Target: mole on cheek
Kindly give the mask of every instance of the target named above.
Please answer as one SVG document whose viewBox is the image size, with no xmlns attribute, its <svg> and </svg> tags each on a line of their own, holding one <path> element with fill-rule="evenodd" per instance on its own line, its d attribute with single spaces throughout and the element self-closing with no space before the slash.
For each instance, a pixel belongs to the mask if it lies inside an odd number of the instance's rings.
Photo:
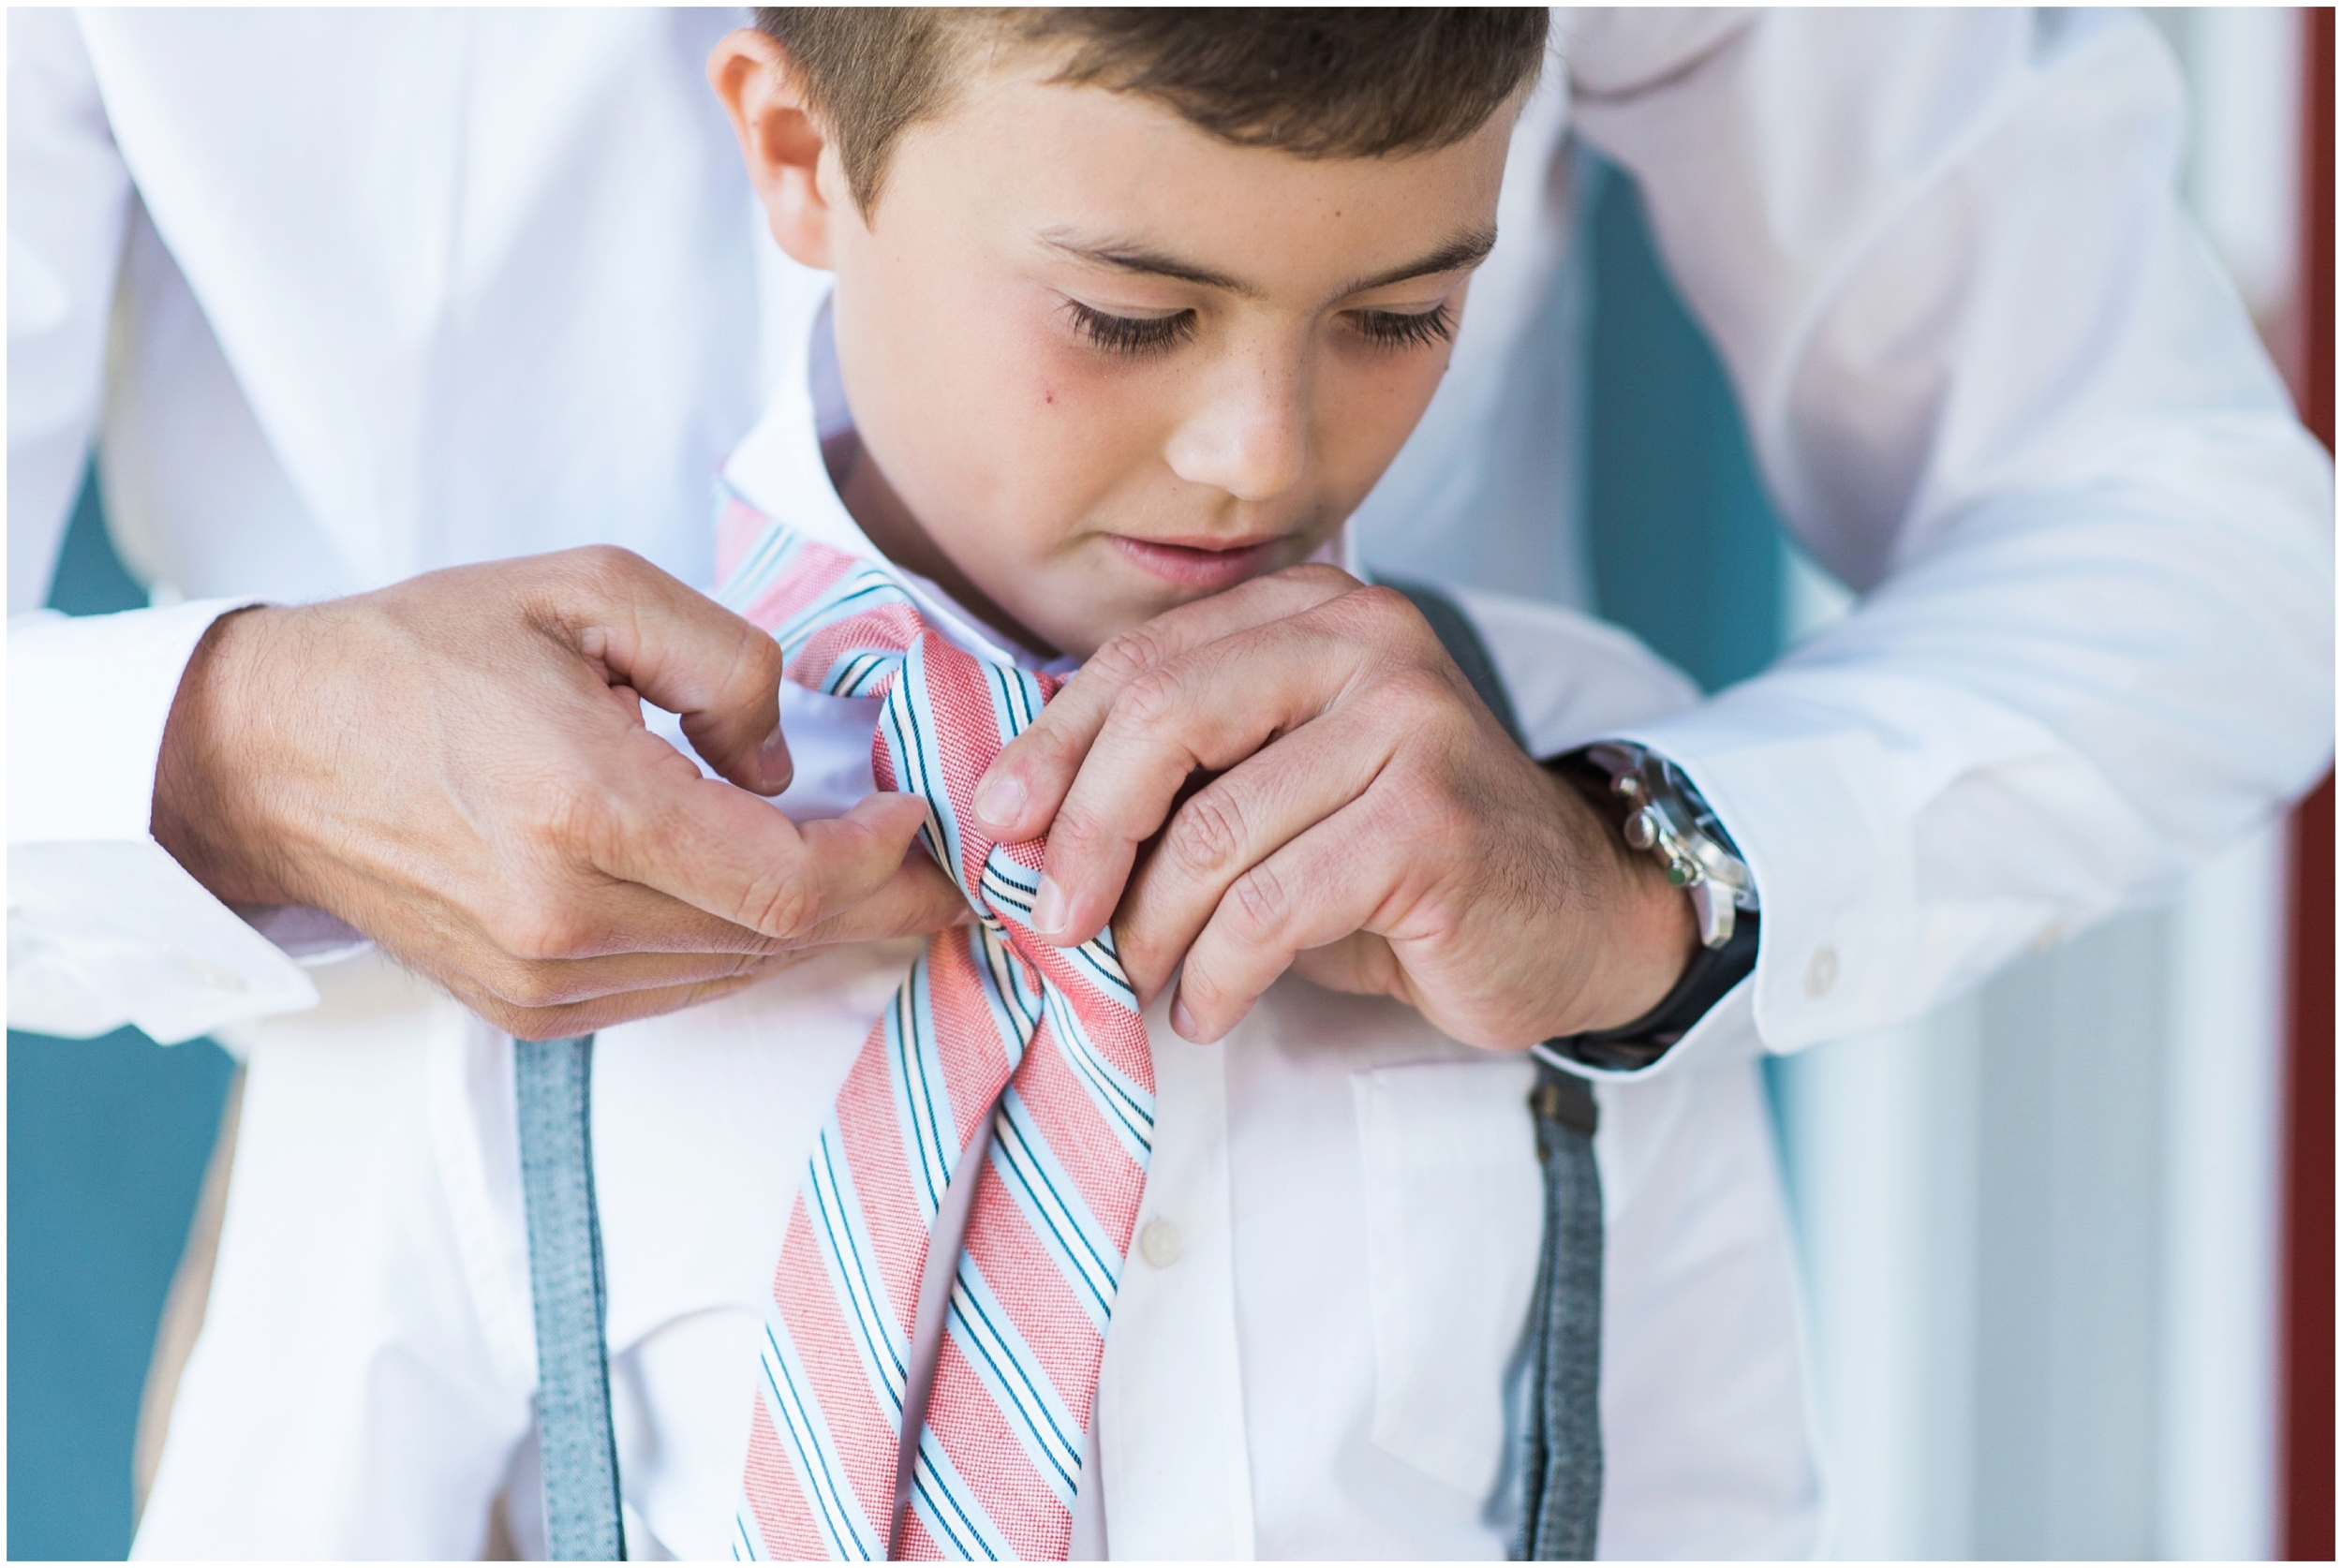
<svg viewBox="0 0 2342 1568">
<path fill-rule="evenodd" d="M 1055 399 L 1054 389 L 1044 385 L 1043 392 L 1045 404 L 1053 406 Z"/>
</svg>

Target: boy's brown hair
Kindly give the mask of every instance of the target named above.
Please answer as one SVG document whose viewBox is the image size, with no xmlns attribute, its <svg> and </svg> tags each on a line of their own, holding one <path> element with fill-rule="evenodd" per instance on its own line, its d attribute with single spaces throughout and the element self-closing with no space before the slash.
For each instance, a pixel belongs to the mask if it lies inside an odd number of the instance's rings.
<svg viewBox="0 0 2342 1568">
<path fill-rule="evenodd" d="M 1161 100 L 1200 129 L 1235 143 L 1276 148 L 1305 157 L 1379 156 L 1436 150 L 1470 136 L 1539 70 L 1546 44 L 1549 16 L 1545 8 L 1106 8 L 758 7 L 756 25 L 787 52 L 810 105 L 835 136 L 853 200 L 868 214 L 882 186 L 891 148 L 905 128 L 944 111 L 970 57 L 986 44 L 1058 52 L 1064 57 L 1056 81 L 1137 93 Z"/>
</svg>

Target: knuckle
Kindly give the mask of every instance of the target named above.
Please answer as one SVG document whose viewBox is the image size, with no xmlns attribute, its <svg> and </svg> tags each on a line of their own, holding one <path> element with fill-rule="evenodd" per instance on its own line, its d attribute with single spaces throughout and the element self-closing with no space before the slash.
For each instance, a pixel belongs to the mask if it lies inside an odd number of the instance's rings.
<svg viewBox="0 0 2342 1568">
<path fill-rule="evenodd" d="M 1247 935 L 1256 939 L 1280 929 L 1291 910 L 1290 893 L 1278 874 L 1266 864 L 1253 866 L 1236 880 L 1230 891 L 1234 912 Z"/>
<path fill-rule="evenodd" d="M 819 895 L 801 876 L 777 871 L 756 880 L 746 891 L 734 917 L 735 923 L 773 937 L 788 939 L 803 936 L 819 922 Z"/>
<path fill-rule="evenodd" d="M 486 923 L 488 933 L 507 956 L 526 963 L 581 958 L 593 955 L 597 946 L 597 932 L 574 911 L 548 901 L 540 902 L 522 897 L 506 901 Z"/>
<path fill-rule="evenodd" d="M 1223 870 L 1238 854 L 1246 838 L 1240 807 L 1221 791 L 1208 790 L 1187 802 L 1176 816 L 1164 839 L 1164 850 L 1180 869 L 1207 876 Z"/>
<path fill-rule="evenodd" d="M 539 1012 L 566 1005 L 578 999 L 572 983 L 555 965 L 530 963 L 518 966 L 508 974 L 497 989 L 503 1000 L 515 1008 L 528 1012 Z"/>
<path fill-rule="evenodd" d="M 524 1016 L 535 1010 L 568 999 L 558 994 L 550 965 L 498 955 L 476 965 L 463 978 L 461 988 L 467 999 L 485 1015 L 492 1008 Z"/>
<path fill-rule="evenodd" d="M 1391 671 L 1385 678 L 1384 699 L 1416 723 L 1445 718 L 1458 712 L 1458 693 L 1440 669 L 1410 662 Z"/>
<path fill-rule="evenodd" d="M 1413 603 L 1401 591 L 1384 584 L 1363 585 L 1346 597 L 1350 612 L 1384 621 L 1421 618 Z"/>
<path fill-rule="evenodd" d="M 1095 671 L 1115 686 L 1135 679 L 1163 661 L 1169 654 L 1160 633 L 1148 623 L 1115 635 L 1084 664 L 1084 673 Z"/>
<path fill-rule="evenodd" d="M 742 619 L 738 629 L 740 640 L 734 671 L 734 684 L 760 690 L 777 686 L 783 673 L 784 658 L 780 645 L 771 634 Z"/>
<path fill-rule="evenodd" d="M 1115 703 L 1114 721 L 1125 727 L 1142 732 L 1153 729 L 1167 720 L 1177 709 L 1180 696 L 1180 683 L 1175 672 L 1159 665 L 1149 669 L 1130 681 Z"/>
<path fill-rule="evenodd" d="M 1306 562 L 1285 569 L 1279 574 L 1290 582 L 1307 588 L 1335 595 L 1356 592 L 1361 589 L 1358 580 L 1340 568 L 1322 562 Z"/>
<path fill-rule="evenodd" d="M 1411 658 L 1409 662 L 1418 662 L 1439 646 L 1435 633 L 1413 602 L 1396 589 L 1378 584 L 1362 587 L 1344 596 L 1328 608 L 1341 616 L 1345 629 L 1356 639 L 1386 652 Z"/>
<path fill-rule="evenodd" d="M 642 556 L 624 547 L 603 542 L 580 547 L 568 553 L 564 564 L 589 587 L 605 590 L 619 589 L 632 582 L 649 564 Z"/>
</svg>

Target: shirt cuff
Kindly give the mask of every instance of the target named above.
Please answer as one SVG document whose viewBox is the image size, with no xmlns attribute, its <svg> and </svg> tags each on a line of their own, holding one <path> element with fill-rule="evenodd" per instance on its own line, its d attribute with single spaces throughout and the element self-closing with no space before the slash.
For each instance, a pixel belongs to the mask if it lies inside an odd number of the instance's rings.
<svg viewBox="0 0 2342 1568">
<path fill-rule="evenodd" d="M 315 1006 L 318 991 L 297 963 L 193 879 L 150 835 L 153 786 L 165 725 L 187 661 L 214 620 L 250 600 L 220 599 L 97 617 L 22 616 L 10 621 L 8 653 L 8 1020 L 11 1028 L 89 1037 L 130 1023 L 165 1044 L 189 1039 L 232 1021 Z"/>
<path fill-rule="evenodd" d="M 1748 714 L 1728 700 L 1715 702 L 1632 730 L 1623 736 L 1667 757 L 1689 777 L 1739 849 L 1763 901 L 1757 961 L 1752 977 L 1668 1054 L 1677 1058 L 1719 1023 L 1735 998 L 1765 1048 L 1786 1052 L 1885 1025 L 1907 1013 L 1908 952 L 1917 913 L 1906 831 L 1897 834 L 1874 803 L 1898 796 L 1884 775 L 1892 765 L 1875 736 L 1815 716 L 1809 723 L 1772 704 Z"/>
</svg>

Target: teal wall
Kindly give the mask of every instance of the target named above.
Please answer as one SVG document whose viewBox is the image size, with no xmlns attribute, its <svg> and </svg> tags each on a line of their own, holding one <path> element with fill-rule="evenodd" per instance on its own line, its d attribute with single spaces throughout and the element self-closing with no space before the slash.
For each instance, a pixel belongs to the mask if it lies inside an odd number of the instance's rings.
<svg viewBox="0 0 2342 1568">
<path fill-rule="evenodd" d="M 161 1048 L 132 1028 L 94 1041 L 66 1041 L 11 1031 L 7 1043 L 7 1554 L 12 1560 L 126 1558 L 131 1538 L 131 1453 L 139 1399 L 165 1295 L 190 1222 L 231 1072 L 230 1058 L 208 1040 Z M 106 540 L 94 481 L 79 503 L 49 602 L 70 614 L 94 614 L 142 605 L 146 596 L 122 570 Z"/>
<path fill-rule="evenodd" d="M 1596 607 L 1602 615 L 1625 627 L 1711 690 L 1755 674 L 1779 652 L 1783 629 L 1781 530 L 1761 485 L 1732 392 L 1714 350 L 1684 308 L 1658 259 L 1632 178 L 1612 167 L 1589 160 L 1595 185 L 1589 196 L 1593 279 L 1584 507 Z"/>
<path fill-rule="evenodd" d="M 1764 490 L 1735 397 L 1720 360 L 1670 283 L 1653 244 L 1634 181 L 1612 166 L 1590 158 L 1589 244 L 1593 292 L 1589 345 L 1584 515 L 1596 609 L 1604 617 L 1625 627 L 1712 691 L 1760 672 L 1780 653 L 1786 631 L 1784 530 Z M 1776 1146 L 1785 1149 L 1783 1058 L 1767 1056 L 1763 1069 Z"/>
<path fill-rule="evenodd" d="M 8 1554 L 15 1558 L 122 1558 L 130 1541 L 130 1457 L 138 1401 L 164 1296 L 190 1220 L 231 1072 L 227 1057 L 207 1041 L 165 1049 L 129 1029 L 93 1043 L 10 1033 L 8 1046 Z M 1631 180 L 1597 166 L 1591 200 L 1593 283 L 1585 511 L 1598 606 L 1712 689 L 1756 672 L 1780 643 L 1779 540 L 1718 362 L 1658 265 Z M 50 602 L 71 614 L 101 613 L 144 602 L 108 546 L 94 482 L 78 506 Z"/>
</svg>

